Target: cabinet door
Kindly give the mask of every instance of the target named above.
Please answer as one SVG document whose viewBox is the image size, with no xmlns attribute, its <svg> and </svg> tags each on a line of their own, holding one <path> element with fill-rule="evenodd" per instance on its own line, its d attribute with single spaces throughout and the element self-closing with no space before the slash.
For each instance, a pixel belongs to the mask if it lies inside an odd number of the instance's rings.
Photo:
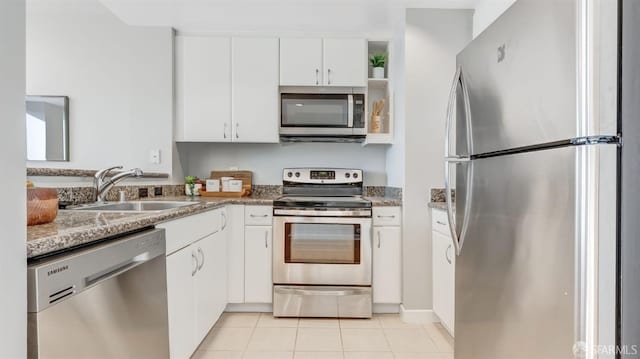
<svg viewBox="0 0 640 359">
<path fill-rule="evenodd" d="M 280 86 L 315 86 L 322 85 L 322 39 L 318 38 L 280 38 Z"/>
<path fill-rule="evenodd" d="M 181 359 L 190 357 L 197 345 L 195 337 L 195 310 L 194 281 L 193 276 L 197 270 L 197 266 L 194 249 L 190 246 L 169 255 L 166 259 L 168 309 L 170 350 L 171 358 L 177 358 Z"/>
<path fill-rule="evenodd" d="M 227 298 L 226 289 L 226 244 L 223 237 L 219 231 L 202 239 L 192 245 L 196 249 L 196 253 L 198 260 L 198 271 L 195 276 L 196 296 L 196 343 L 202 341 L 224 310 Z"/>
<path fill-rule="evenodd" d="M 227 207 L 228 224 L 226 229 L 227 233 L 227 279 L 228 303 L 244 303 L 244 269 L 245 261 L 244 254 L 245 250 L 244 248 L 245 242 L 244 237 L 245 233 L 244 220 L 244 206 L 240 205 L 233 205 Z"/>
<path fill-rule="evenodd" d="M 220 142 L 231 141 L 231 38 L 192 36 L 178 36 L 176 40 L 176 93 L 177 141 L 211 141 Z"/>
<path fill-rule="evenodd" d="M 367 42 L 363 39 L 337 39 L 325 38 L 323 41 L 323 64 L 324 68 L 323 77 L 323 84 L 326 86 L 345 86 L 362 87 L 367 86 Z"/>
<path fill-rule="evenodd" d="M 245 302 L 250 303 L 272 303 L 272 226 L 245 226 Z"/>
<path fill-rule="evenodd" d="M 279 143 L 279 40 L 275 38 L 232 38 L 232 85 L 233 141 L 238 142 L 271 143 Z"/>
<path fill-rule="evenodd" d="M 433 251 L 432 255 L 433 267 L 433 303 L 434 311 L 440 319 L 444 327 L 453 335 L 454 327 L 455 303 L 455 253 L 453 249 L 450 237 L 444 235 L 433 230 L 432 235 Z"/>
<path fill-rule="evenodd" d="M 400 227 L 374 227 L 373 266 L 373 303 L 401 303 L 401 232 Z"/>
</svg>

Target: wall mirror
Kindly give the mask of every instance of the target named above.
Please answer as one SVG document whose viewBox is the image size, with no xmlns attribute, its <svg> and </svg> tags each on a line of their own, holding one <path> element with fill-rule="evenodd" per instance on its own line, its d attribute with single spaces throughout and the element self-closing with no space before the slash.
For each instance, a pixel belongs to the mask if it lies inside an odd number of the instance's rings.
<svg viewBox="0 0 640 359">
<path fill-rule="evenodd" d="M 26 96 L 26 124 L 27 146 L 27 160 L 34 161 L 69 161 L 69 101 L 67 96 Z"/>
</svg>

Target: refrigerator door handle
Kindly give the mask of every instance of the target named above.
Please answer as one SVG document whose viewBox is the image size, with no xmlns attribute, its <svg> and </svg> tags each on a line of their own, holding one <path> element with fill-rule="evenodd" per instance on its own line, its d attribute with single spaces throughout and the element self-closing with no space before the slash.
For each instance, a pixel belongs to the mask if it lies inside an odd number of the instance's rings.
<svg viewBox="0 0 640 359">
<path fill-rule="evenodd" d="M 468 223 L 469 211 L 471 197 L 470 192 L 472 169 L 472 163 L 469 156 L 461 156 L 450 153 L 450 144 L 449 140 L 451 132 L 454 112 L 456 107 L 458 84 L 462 89 L 465 115 L 465 119 L 467 130 L 466 134 L 467 148 L 470 154 L 472 152 L 470 103 L 466 84 L 462 70 L 462 66 L 458 66 L 454 78 L 448 101 L 445 131 L 445 192 L 447 207 L 447 214 L 453 245 L 456 255 L 460 255 L 461 250 Z M 460 236 L 458 236 L 454 219 L 450 178 L 451 178 L 450 167 L 450 163 L 461 164 L 468 163 L 468 167 L 469 173 L 467 177 L 467 187 L 465 204 L 463 221 Z"/>
</svg>

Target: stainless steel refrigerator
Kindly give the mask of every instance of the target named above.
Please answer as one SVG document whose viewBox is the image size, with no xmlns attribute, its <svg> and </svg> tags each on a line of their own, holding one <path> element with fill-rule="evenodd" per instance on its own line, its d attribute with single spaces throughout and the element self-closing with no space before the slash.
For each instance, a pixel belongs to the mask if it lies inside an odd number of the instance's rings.
<svg viewBox="0 0 640 359">
<path fill-rule="evenodd" d="M 640 192 L 633 187 L 640 185 L 640 152 L 638 144 L 640 133 L 638 38 L 640 17 L 636 0 L 518 0 L 457 56 L 458 68 L 451 91 L 447 119 L 445 171 L 449 221 L 457 257 L 455 272 L 455 359 L 611 357 L 639 357 L 638 283 L 640 279 L 638 241 L 640 230 Z"/>
</svg>

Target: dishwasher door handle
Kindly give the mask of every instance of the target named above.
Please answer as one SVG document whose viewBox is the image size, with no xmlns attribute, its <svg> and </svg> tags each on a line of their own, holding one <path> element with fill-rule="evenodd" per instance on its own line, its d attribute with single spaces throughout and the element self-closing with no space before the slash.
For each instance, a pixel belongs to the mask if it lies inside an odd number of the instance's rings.
<svg viewBox="0 0 640 359">
<path fill-rule="evenodd" d="M 86 288 L 92 286 L 116 276 L 127 271 L 136 267 L 146 262 L 151 259 L 150 252 L 145 252 L 127 261 L 121 263 L 112 267 L 85 277 L 84 279 Z"/>
</svg>

